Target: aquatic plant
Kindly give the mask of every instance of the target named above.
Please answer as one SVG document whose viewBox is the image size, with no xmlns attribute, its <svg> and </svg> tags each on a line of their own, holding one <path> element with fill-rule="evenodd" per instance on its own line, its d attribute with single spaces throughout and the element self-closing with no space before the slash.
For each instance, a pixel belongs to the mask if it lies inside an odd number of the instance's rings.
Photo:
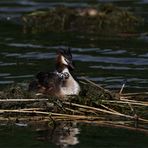
<svg viewBox="0 0 148 148">
<path fill-rule="evenodd" d="M 103 4 L 105 5 L 101 5 L 94 7 L 95 6 L 84 8 L 73 8 L 62 6 L 49 9 L 45 10 L 40 10 L 27 14 L 22 17 L 23 20 L 24 32 L 38 33 L 55 32 L 72 32 L 74 31 L 79 32 L 92 33 L 96 33 L 106 35 L 115 35 L 121 33 L 133 33 L 137 32 L 138 25 L 139 27 L 142 22 L 142 19 L 133 15 L 132 13 L 128 11 L 115 6 L 111 4 Z"/>
</svg>

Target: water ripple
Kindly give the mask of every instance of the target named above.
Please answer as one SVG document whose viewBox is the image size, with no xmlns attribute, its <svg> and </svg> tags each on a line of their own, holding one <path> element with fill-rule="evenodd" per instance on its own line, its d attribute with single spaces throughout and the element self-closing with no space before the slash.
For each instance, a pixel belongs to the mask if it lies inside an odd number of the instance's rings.
<svg viewBox="0 0 148 148">
<path fill-rule="evenodd" d="M 31 78 L 35 75 L 20 75 L 16 76 L 7 76 L 4 78 L 9 79 L 15 79 L 18 78 L 16 79 L 21 78 Z"/>
<path fill-rule="evenodd" d="M 9 75 L 11 74 L 9 73 L 0 73 L 0 77 L 10 76 Z"/>
<path fill-rule="evenodd" d="M 16 63 L 12 63 L 0 62 L 0 66 L 9 66 L 16 65 Z"/>
<path fill-rule="evenodd" d="M 54 57 L 55 57 L 55 53 L 48 53 L 44 52 L 46 53 L 36 52 L 29 52 L 25 53 L 5 53 L 5 56 L 8 57 L 13 57 L 22 58 L 26 58 L 29 59 L 27 58 L 32 59 L 50 59 Z"/>
<path fill-rule="evenodd" d="M 102 66 L 94 65 L 92 66 L 88 66 L 91 68 L 103 69 L 110 70 L 148 70 L 148 68 L 144 67 L 140 68 L 142 67 L 138 68 L 140 67 L 129 67 L 119 66 L 121 67 L 115 66 Z"/>
<path fill-rule="evenodd" d="M 8 81 L 10 80 L 2 80 L 1 82 L 0 80 L 0 84 L 4 84 L 2 85 L 7 84 L 13 84 L 15 82 L 12 80 Z"/>
<path fill-rule="evenodd" d="M 109 57 L 97 56 L 97 57 L 89 55 L 83 55 L 85 54 L 81 55 L 76 54 L 74 55 L 75 59 L 75 60 L 83 62 L 95 62 L 110 63 L 123 64 L 128 65 L 126 64 L 138 65 L 136 66 L 140 65 L 138 66 L 143 65 L 148 65 L 148 59 L 146 58 L 140 58 L 124 57 L 118 57 L 120 58 L 116 57 Z"/>
</svg>

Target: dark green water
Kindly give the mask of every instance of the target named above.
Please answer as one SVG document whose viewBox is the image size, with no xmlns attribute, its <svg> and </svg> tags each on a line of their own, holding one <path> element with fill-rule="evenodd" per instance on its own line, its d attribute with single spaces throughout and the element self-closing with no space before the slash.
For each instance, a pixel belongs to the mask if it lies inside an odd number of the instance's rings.
<svg viewBox="0 0 148 148">
<path fill-rule="evenodd" d="M 133 91 L 146 91 L 148 87 L 148 36 L 145 34 L 148 30 L 147 26 L 140 29 L 141 34 L 139 36 L 131 38 L 108 37 L 108 38 L 96 35 L 72 33 L 63 34 L 51 33 L 44 35 L 33 35 L 23 34 L 22 28 L 19 24 L 21 23 L 20 18 L 23 14 L 37 9 L 42 8 L 52 7 L 58 4 L 62 4 L 76 6 L 85 6 L 89 5 L 83 1 L 80 3 L 63 3 L 43 1 L 30 1 L 22 0 L 4 1 L 0 0 L 0 4 L 0 72 L 0 88 L 4 87 L 8 84 L 17 83 L 25 84 L 32 79 L 34 75 L 39 71 L 44 70 L 49 70 L 53 69 L 53 64 L 56 50 L 61 47 L 71 47 L 76 65 L 76 74 L 78 77 L 85 76 L 90 79 L 108 88 L 120 89 L 124 79 L 128 79 L 127 80 L 126 90 L 130 89 Z M 127 8 L 136 14 L 142 16 L 143 18 L 147 18 L 148 10 L 148 5 L 147 1 L 142 1 L 115 1 L 114 4 Z"/>
<path fill-rule="evenodd" d="M 51 147 L 54 148 L 60 147 L 65 148 L 69 147 L 82 148 L 99 148 L 97 147 L 106 148 L 147 148 L 148 143 L 147 139 L 148 135 L 144 133 L 130 131 L 125 129 L 117 129 L 106 127 L 91 125 L 76 125 L 76 127 L 68 126 L 60 124 L 59 126 L 54 129 L 55 128 L 50 128 L 46 126 L 43 127 L 45 128 L 37 127 L 39 128 L 12 126 L 0 126 L 0 147 L 5 148 L 14 148 L 12 147 L 19 148 L 35 148 L 33 147 L 40 148 L 47 148 Z"/>
<path fill-rule="evenodd" d="M 71 47 L 75 63 L 76 63 L 76 75 L 79 77 L 84 76 L 107 88 L 118 90 L 120 89 L 124 79 L 127 79 L 126 87 L 124 91 L 148 91 L 148 38 L 147 34 L 148 30 L 147 26 L 140 29 L 141 35 L 131 38 L 107 37 L 103 37 L 96 35 L 72 33 L 64 33 L 60 34 L 56 33 L 52 33 L 41 35 L 23 34 L 20 17 L 26 13 L 38 9 L 53 7 L 62 3 L 69 6 L 86 6 L 91 3 L 82 0 L 81 3 L 74 2 L 68 3 L 59 1 L 37 0 L 0 0 L 0 88 L 3 88 L 14 83 L 18 83 L 26 87 L 28 83 L 38 71 L 42 71 L 52 70 L 54 67 L 54 61 L 56 50 L 61 47 Z M 146 135 L 141 134 L 124 130 L 120 130 L 107 128 L 88 126 L 79 126 L 80 130 L 77 137 L 79 142 L 80 143 L 74 147 L 102 147 L 100 148 L 111 147 L 116 148 L 121 147 L 125 148 L 126 147 L 143 148 L 148 146 Z M 38 132 L 33 131 L 33 129 L 28 127 L 8 127 L 2 126 L 0 129 L 0 147 L 6 148 L 15 147 L 55 147 L 55 141 L 51 142 L 50 138 L 46 138 L 49 140 L 38 140 L 37 136 Z M 145 23 L 148 23 L 147 17 L 148 15 L 148 0 L 114 1 L 109 0 L 119 6 L 127 8 L 139 16 L 139 15 L 146 19 Z M 45 135 L 48 133 L 45 130 Z M 6 141 L 9 139 L 9 143 Z"/>
</svg>

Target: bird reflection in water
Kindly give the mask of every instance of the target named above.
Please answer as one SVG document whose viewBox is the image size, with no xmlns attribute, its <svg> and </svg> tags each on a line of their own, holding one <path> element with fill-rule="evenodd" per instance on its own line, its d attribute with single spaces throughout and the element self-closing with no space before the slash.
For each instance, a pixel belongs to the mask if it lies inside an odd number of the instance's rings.
<svg viewBox="0 0 148 148">
<path fill-rule="evenodd" d="M 37 130 L 39 135 L 37 139 L 40 140 L 42 140 L 47 141 L 56 145 L 60 147 L 61 148 L 66 148 L 71 145 L 75 145 L 79 143 L 78 137 L 77 136 L 79 133 L 80 132 L 77 126 L 77 123 L 75 122 L 71 122 L 63 121 L 65 122 L 61 121 L 63 122 L 56 122 L 51 125 L 49 124 L 44 125 L 44 127 L 40 127 L 37 129 L 35 130 Z"/>
</svg>

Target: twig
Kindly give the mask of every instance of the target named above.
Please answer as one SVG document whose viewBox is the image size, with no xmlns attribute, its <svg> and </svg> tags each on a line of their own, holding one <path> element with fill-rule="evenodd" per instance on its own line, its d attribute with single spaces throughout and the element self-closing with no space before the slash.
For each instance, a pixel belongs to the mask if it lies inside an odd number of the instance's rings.
<svg viewBox="0 0 148 148">
<path fill-rule="evenodd" d="M 104 90 L 109 91 L 105 89 L 99 85 L 91 81 L 84 77 L 80 77 L 83 79 L 94 86 L 98 87 L 100 89 L 106 91 Z"/>
<path fill-rule="evenodd" d="M 119 95 L 120 96 L 119 98 L 121 101 L 121 95 L 126 83 L 126 80 L 124 80 L 124 82 L 120 90 Z M 130 108 L 133 113 L 134 111 L 134 109 L 130 103 L 129 102 L 127 103 Z"/>
<path fill-rule="evenodd" d="M 138 127 L 138 128 L 127 126 L 129 125 L 124 125 L 127 121 L 123 121 L 122 120 L 122 124 L 121 121 L 110 121 L 102 120 L 101 118 L 99 119 L 93 120 L 93 123 L 99 125 L 99 126 L 103 126 L 117 128 L 121 128 L 130 130 L 135 131 L 142 132 L 146 134 L 148 134 L 148 130 L 143 128 Z M 20 117 L 19 120 L 19 121 L 23 121 L 23 122 L 27 121 L 27 123 L 32 124 L 32 125 L 38 123 L 43 124 L 41 123 L 48 122 L 49 122 L 50 117 L 48 116 L 35 116 L 33 117 L 22 117 L 24 118 Z M 88 123 L 88 124 L 92 123 L 92 120 L 87 120 L 87 118 L 83 119 L 85 118 L 73 118 L 75 121 L 83 123 Z M 0 117 L 0 121 L 2 121 L 4 123 L 9 121 L 16 122 L 16 116 L 15 118 L 13 117 L 6 118 L 2 117 Z M 52 118 L 57 120 L 55 121 L 61 121 L 61 120 L 63 121 L 62 115 L 60 118 L 56 116 L 55 116 Z M 65 122 L 67 119 L 69 122 L 69 118 L 64 118 Z M 128 121 L 130 124 L 131 121 Z"/>
<path fill-rule="evenodd" d="M 69 108 L 64 108 L 64 109 L 73 113 L 73 114 L 76 113 L 81 114 L 85 114 L 81 112 L 80 111 Z"/>
<path fill-rule="evenodd" d="M 109 90 L 105 89 L 99 85 L 91 81 L 84 77 L 81 78 L 83 79 L 94 86 L 102 90 L 107 93 L 112 97 L 113 97 L 111 92 Z"/>
<path fill-rule="evenodd" d="M 88 106 L 78 104 L 74 103 L 66 102 L 62 102 L 65 104 L 79 107 L 88 109 L 101 112 L 114 115 L 124 117 L 131 119 L 135 119 L 135 117 L 133 116 L 128 115 L 117 112 L 114 112 L 102 109 Z M 148 120 L 147 119 L 137 118 L 141 121 L 148 122 Z"/>
<path fill-rule="evenodd" d="M 122 92 L 125 86 L 126 82 L 126 80 L 125 80 L 119 92 L 119 94 L 122 94 Z"/>
<path fill-rule="evenodd" d="M 120 95 L 122 96 L 131 96 L 144 95 L 148 95 L 148 92 L 141 92 L 137 93 L 126 93 Z"/>
<path fill-rule="evenodd" d="M 0 102 L 30 102 L 43 101 L 48 101 L 48 99 L 0 99 Z"/>
<path fill-rule="evenodd" d="M 101 106 L 110 111 L 117 113 L 120 113 L 116 111 L 102 104 L 101 105 Z"/>
<path fill-rule="evenodd" d="M 122 101 L 110 100 L 102 100 L 102 102 L 116 103 L 125 104 L 130 104 L 142 106 L 148 106 L 148 102 L 134 102 L 128 101 L 124 101 L 120 100 Z"/>
<path fill-rule="evenodd" d="M 60 118 L 60 117 L 65 118 L 67 118 L 72 119 L 70 118 L 75 119 L 81 119 L 85 120 L 83 119 L 92 120 L 96 120 L 100 119 L 100 117 L 90 116 L 75 115 L 63 114 L 58 113 L 48 112 L 34 111 L 26 111 L 19 109 L 21 110 L 0 110 L 0 113 L 20 113 L 35 114 L 46 115 L 50 116 L 48 115 L 52 116 Z"/>
<path fill-rule="evenodd" d="M 139 103 L 144 103 L 142 104 L 148 103 L 148 101 L 141 101 L 137 100 L 125 99 L 121 99 L 121 101 L 125 101 L 126 103 L 126 101 L 130 102 Z"/>
<path fill-rule="evenodd" d="M 84 108 L 79 108 L 77 109 L 85 113 L 86 114 L 90 113 L 89 114 L 91 113 L 97 116 L 98 116 L 98 113 L 94 112 L 96 111 L 86 109 Z"/>
<path fill-rule="evenodd" d="M 42 110 L 46 110 L 43 108 L 25 108 L 20 110 L 27 111 L 33 111 Z"/>
<path fill-rule="evenodd" d="M 147 100 L 148 96 L 148 92 L 145 92 L 141 93 L 130 93 L 124 94 L 120 94 L 120 99 L 124 99 L 137 100 Z"/>
</svg>

